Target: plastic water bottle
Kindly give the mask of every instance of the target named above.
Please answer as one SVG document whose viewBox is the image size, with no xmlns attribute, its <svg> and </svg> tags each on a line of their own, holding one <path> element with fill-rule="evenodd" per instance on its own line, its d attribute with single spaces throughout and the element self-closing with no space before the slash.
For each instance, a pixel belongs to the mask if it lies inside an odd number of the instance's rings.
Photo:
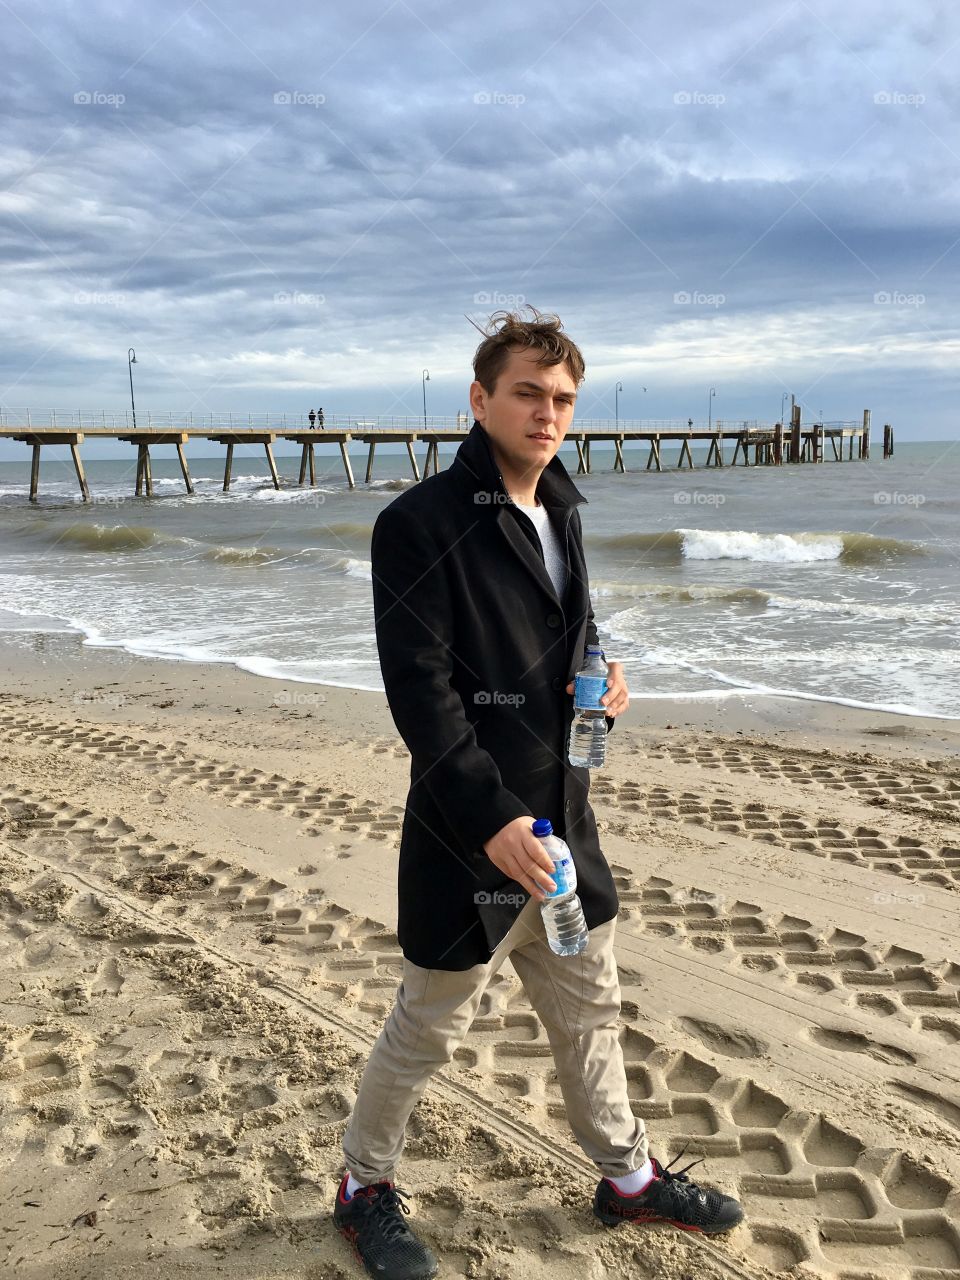
<svg viewBox="0 0 960 1280">
<path fill-rule="evenodd" d="M 577 884 L 576 870 L 569 847 L 564 840 L 555 835 L 549 819 L 537 819 L 533 824 L 532 830 L 551 856 L 554 866 L 552 876 L 557 889 L 541 901 L 541 910 L 548 942 L 552 951 L 557 955 L 568 956 L 579 954 L 588 944 L 588 932 L 579 898 L 576 892 Z"/>
<path fill-rule="evenodd" d="M 568 757 L 572 766 L 595 768 L 604 765 L 607 733 L 605 710 L 599 700 L 607 691 L 607 665 L 603 658 L 600 646 L 589 645 L 586 649 L 586 660 L 575 678 L 574 701 L 574 716 L 569 734 Z"/>
</svg>

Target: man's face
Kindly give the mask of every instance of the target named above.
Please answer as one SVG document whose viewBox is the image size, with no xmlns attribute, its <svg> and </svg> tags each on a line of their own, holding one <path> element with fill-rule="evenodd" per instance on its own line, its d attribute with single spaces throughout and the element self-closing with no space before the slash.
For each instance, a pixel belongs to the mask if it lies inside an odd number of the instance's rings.
<svg viewBox="0 0 960 1280">
<path fill-rule="evenodd" d="M 512 470 L 521 475 L 538 474 L 556 454 L 573 419 L 577 390 L 566 364 L 543 368 L 537 365 L 535 352 L 511 351 L 491 395 L 476 380 L 471 384 L 470 399 L 474 415 L 490 436 L 495 452 Z"/>
</svg>

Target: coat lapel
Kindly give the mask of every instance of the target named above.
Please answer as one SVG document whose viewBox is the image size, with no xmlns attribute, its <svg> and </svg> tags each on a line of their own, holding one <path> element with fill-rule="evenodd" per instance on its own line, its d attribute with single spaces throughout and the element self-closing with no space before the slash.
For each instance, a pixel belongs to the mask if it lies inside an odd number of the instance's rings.
<svg viewBox="0 0 960 1280">
<path fill-rule="evenodd" d="M 510 512 L 501 508 L 498 514 L 498 523 L 505 538 L 514 552 L 533 576 L 539 586 L 559 608 L 563 607 L 543 560 L 520 524 L 519 520 Z M 566 523 L 569 517 L 569 512 L 558 512 L 561 521 L 558 528 L 557 517 L 552 510 L 551 517 L 562 543 L 566 535 Z M 569 561 L 569 547 L 566 554 Z"/>
</svg>

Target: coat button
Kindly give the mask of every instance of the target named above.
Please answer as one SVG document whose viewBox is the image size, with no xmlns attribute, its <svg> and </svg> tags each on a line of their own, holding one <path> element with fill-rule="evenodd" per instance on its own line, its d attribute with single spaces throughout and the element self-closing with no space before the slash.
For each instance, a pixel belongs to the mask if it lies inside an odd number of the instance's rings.
<svg viewBox="0 0 960 1280">
<path fill-rule="evenodd" d="M 561 691 L 564 687 L 563 680 L 559 677 L 554 677 L 551 682 L 551 686 L 554 691 L 557 692 Z"/>
<path fill-rule="evenodd" d="M 567 814 L 571 811 L 571 801 L 567 799 L 564 803 L 564 810 Z"/>
<path fill-rule="evenodd" d="M 562 619 L 560 615 L 556 613 L 552 613 L 546 616 L 546 625 L 552 628 L 556 628 L 561 625 Z"/>
</svg>

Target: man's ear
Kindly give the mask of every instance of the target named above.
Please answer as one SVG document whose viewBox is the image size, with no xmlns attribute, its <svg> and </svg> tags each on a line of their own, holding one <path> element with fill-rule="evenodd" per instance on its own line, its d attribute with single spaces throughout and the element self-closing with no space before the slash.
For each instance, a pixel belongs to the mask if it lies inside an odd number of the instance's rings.
<svg viewBox="0 0 960 1280">
<path fill-rule="evenodd" d="M 469 393 L 470 403 L 474 418 L 478 421 L 483 422 L 486 414 L 486 393 L 480 382 L 475 380 L 471 385 Z"/>
</svg>

